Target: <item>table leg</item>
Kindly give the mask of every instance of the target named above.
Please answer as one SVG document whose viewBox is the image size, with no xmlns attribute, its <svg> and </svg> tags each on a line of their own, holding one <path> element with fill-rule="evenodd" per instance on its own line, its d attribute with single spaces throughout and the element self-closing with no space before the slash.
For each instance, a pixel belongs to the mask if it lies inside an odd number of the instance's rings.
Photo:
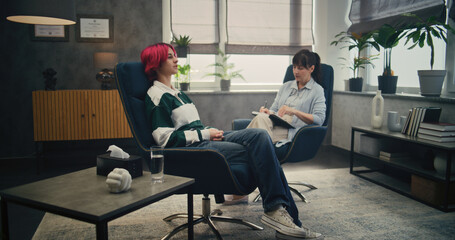
<svg viewBox="0 0 455 240">
<path fill-rule="evenodd" d="M 192 187 L 191 185 L 188 189 L 187 205 L 188 211 L 188 238 L 189 240 L 193 240 L 194 238 L 193 213 L 193 194 Z"/>
<path fill-rule="evenodd" d="M 108 238 L 108 229 L 107 222 L 103 221 L 104 222 L 97 223 L 96 226 L 96 239 L 99 240 L 107 240 Z"/>
<path fill-rule="evenodd" d="M 3 198 L 1 198 L 1 209 L 2 233 L 2 239 L 4 240 L 8 240 L 9 238 L 9 233 L 8 216 L 7 201 Z"/>
</svg>

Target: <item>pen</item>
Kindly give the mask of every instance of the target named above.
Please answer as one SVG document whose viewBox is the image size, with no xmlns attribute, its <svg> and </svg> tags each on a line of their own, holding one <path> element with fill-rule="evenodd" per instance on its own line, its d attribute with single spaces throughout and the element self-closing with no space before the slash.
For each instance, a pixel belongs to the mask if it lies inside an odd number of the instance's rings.
<svg viewBox="0 0 455 240">
<path fill-rule="evenodd" d="M 265 100 L 264 107 L 265 108 L 267 108 L 267 100 Z"/>
</svg>

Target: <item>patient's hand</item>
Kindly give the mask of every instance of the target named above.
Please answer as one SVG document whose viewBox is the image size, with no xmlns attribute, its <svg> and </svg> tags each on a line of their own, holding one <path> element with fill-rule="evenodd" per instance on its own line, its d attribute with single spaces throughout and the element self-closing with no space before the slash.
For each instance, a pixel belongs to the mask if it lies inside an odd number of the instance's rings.
<svg viewBox="0 0 455 240">
<path fill-rule="evenodd" d="M 210 131 L 210 140 L 215 141 L 222 141 L 224 137 L 224 135 L 223 137 L 224 131 L 213 128 L 209 129 Z"/>
</svg>

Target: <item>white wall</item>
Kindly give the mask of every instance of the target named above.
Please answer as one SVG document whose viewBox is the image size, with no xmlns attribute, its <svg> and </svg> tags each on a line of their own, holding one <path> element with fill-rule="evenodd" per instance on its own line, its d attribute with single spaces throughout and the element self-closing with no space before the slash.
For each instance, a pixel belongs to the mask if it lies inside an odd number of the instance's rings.
<svg viewBox="0 0 455 240">
<path fill-rule="evenodd" d="M 350 0 L 318 0 L 314 2 L 315 6 L 314 19 L 314 36 L 315 40 L 314 51 L 320 55 L 321 61 L 330 65 L 334 68 L 335 75 L 334 90 L 344 90 L 344 79 L 349 79 L 349 71 L 346 69 L 341 67 L 339 58 L 345 56 L 348 50 L 344 49 L 340 50 L 339 47 L 334 47 L 329 44 L 333 41 L 335 35 L 342 31 L 346 31 L 350 25 L 350 22 L 347 17 L 350 9 Z"/>
</svg>

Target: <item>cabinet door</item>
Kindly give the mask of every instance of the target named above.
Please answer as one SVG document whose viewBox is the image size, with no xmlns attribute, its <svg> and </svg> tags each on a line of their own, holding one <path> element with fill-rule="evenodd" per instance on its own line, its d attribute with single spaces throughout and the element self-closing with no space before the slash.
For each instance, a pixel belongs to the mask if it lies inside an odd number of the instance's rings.
<svg viewBox="0 0 455 240">
<path fill-rule="evenodd" d="M 93 90 L 88 92 L 88 106 L 90 118 L 89 125 L 90 131 L 90 139 L 128 138 L 132 137 L 124 112 L 117 90 Z"/>
<path fill-rule="evenodd" d="M 32 93 L 33 105 L 34 141 L 51 141 L 74 140 L 100 139 L 119 138 L 130 138 L 132 137 L 117 90 L 62 90 L 58 91 L 35 91 Z"/>
</svg>

